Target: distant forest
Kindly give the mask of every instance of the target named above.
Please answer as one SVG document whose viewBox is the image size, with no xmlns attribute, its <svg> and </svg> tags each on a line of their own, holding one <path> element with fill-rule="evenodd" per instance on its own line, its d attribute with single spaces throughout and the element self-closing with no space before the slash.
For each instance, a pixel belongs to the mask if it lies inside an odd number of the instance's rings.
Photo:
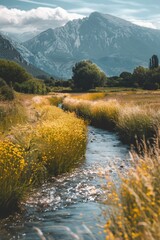
<svg viewBox="0 0 160 240">
<path fill-rule="evenodd" d="M 135 68 L 133 73 L 123 71 L 119 76 L 107 77 L 104 72 L 99 69 L 95 64 L 88 60 L 81 61 L 75 64 L 72 70 L 73 74 L 72 79 L 66 80 L 58 80 L 51 77 L 41 76 L 37 76 L 37 78 L 34 78 L 21 67 L 17 63 L 5 60 L 0 60 L 0 100 L 12 100 L 14 97 L 14 90 L 25 93 L 42 94 L 46 94 L 47 92 L 54 91 L 54 87 L 67 88 L 71 91 L 88 91 L 97 87 L 118 87 L 135 88 L 139 88 L 149 90 L 155 90 L 160 89 L 160 71 L 159 60 L 157 55 L 153 55 L 149 61 L 149 67 L 145 68 L 141 66 Z"/>
<path fill-rule="evenodd" d="M 136 88 L 140 88 L 148 90 L 155 90 L 160 89 L 160 71 L 159 60 L 157 56 L 158 55 L 153 55 L 149 60 L 149 67 L 147 68 L 140 66 L 136 67 L 132 73 L 124 71 L 118 76 L 107 77 L 103 71 L 102 73 L 95 64 L 88 60 L 86 61 L 82 61 L 78 63 L 76 63 L 72 70 L 73 70 L 73 74 L 72 79 L 67 80 L 69 81 L 63 80 L 57 80 L 51 77 L 52 78 L 46 78 L 42 76 L 38 76 L 44 79 L 44 81 L 48 87 L 70 87 L 73 89 L 78 89 L 86 91 L 92 88 L 94 89 L 94 88 L 98 86 L 111 87 L 117 87 Z"/>
</svg>

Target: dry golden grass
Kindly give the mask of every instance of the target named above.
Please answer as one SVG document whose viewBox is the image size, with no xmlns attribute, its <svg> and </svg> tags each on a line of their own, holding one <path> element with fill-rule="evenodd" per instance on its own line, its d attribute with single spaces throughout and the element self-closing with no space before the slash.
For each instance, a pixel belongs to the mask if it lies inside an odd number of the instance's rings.
<svg viewBox="0 0 160 240">
<path fill-rule="evenodd" d="M 120 176 L 121 180 L 121 184 L 118 189 L 114 186 L 113 182 L 108 179 L 107 185 L 107 189 L 110 193 L 106 195 L 106 203 L 108 206 L 109 211 L 105 212 L 108 219 L 104 227 L 104 231 L 106 234 L 106 240 L 160 240 L 160 190 L 159 186 L 160 178 L 160 97 L 160 92 L 148 92 L 144 91 L 135 93 L 131 92 L 117 93 L 110 93 L 106 96 L 105 101 L 98 101 L 94 102 L 74 99 L 64 99 L 64 107 L 70 111 L 74 111 L 81 116 L 87 118 L 95 125 L 101 127 L 105 127 L 109 126 L 109 130 L 117 130 L 122 139 L 128 143 L 132 142 L 136 143 L 135 139 L 139 139 L 141 143 L 138 147 L 142 154 L 138 156 L 137 154 L 133 153 L 133 165 L 126 177 Z M 152 144 L 148 150 L 148 143 L 142 145 L 142 138 L 147 140 L 150 139 Z"/>
<path fill-rule="evenodd" d="M 79 119 L 72 113 L 66 113 L 62 110 L 56 107 L 50 105 L 50 102 L 47 96 L 32 96 L 18 95 L 16 100 L 8 106 L 8 102 L 4 107 L 5 110 L 9 108 L 12 112 L 14 106 L 14 113 L 11 118 L 10 115 L 6 115 L 7 119 L 13 120 L 8 124 L 8 122 L 6 127 L 1 120 L 1 127 L 3 127 L 3 136 L 1 133 L 0 156 L 0 176 L 1 180 L 0 189 L 0 214 L 6 214 L 17 208 L 19 203 L 23 198 L 30 187 L 41 183 L 52 174 L 55 176 L 64 172 L 69 171 L 82 161 L 85 153 L 87 132 L 85 124 L 83 120 Z M 24 111 L 25 113 L 25 120 L 20 122 L 19 118 L 24 117 Z M 19 111 L 22 107 L 23 111 Z M 18 107 L 18 112 L 15 111 Z"/>
<path fill-rule="evenodd" d="M 151 95 L 149 97 L 149 92 L 138 92 L 133 94 L 133 92 L 125 92 L 119 93 L 108 93 L 108 96 L 106 96 L 105 100 L 94 101 L 84 100 L 72 98 L 68 98 L 64 99 L 63 104 L 64 108 L 70 111 L 75 111 L 77 115 L 78 115 L 88 120 L 95 126 L 104 128 L 110 130 L 116 130 L 123 141 L 127 143 L 134 143 L 143 139 L 152 141 L 152 138 L 156 136 L 158 127 L 160 126 L 160 113 L 159 92 L 151 92 Z M 147 99 L 143 97 L 147 95 Z"/>
<path fill-rule="evenodd" d="M 122 183 L 119 190 L 113 187 L 112 188 L 113 184 L 108 182 L 110 190 L 110 194 L 107 195 L 107 199 L 106 204 L 111 205 L 110 213 L 110 217 L 105 226 L 106 240 L 113 240 L 117 239 L 132 240 L 136 239 L 137 240 L 156 240 L 160 239 L 160 190 L 159 186 L 160 178 L 160 149 L 158 144 L 154 151 L 154 155 L 152 148 L 150 153 L 145 152 L 145 155 L 138 157 L 133 155 L 133 166 L 130 170 L 126 178 L 122 177 L 121 178 Z"/>
<path fill-rule="evenodd" d="M 74 94 L 70 95 L 72 96 L 72 98 L 80 100 L 88 100 L 93 101 L 105 98 L 106 94 L 107 93 L 101 92 L 99 93 L 90 93 L 76 94 L 72 95 Z"/>
</svg>

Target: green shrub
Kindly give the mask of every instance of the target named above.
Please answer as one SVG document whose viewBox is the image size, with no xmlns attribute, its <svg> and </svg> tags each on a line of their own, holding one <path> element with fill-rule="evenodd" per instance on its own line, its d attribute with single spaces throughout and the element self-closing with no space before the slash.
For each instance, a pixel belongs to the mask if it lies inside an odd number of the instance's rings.
<svg viewBox="0 0 160 240">
<path fill-rule="evenodd" d="M 14 62 L 6 60 L 1 59 L 0 62 L 0 77 L 2 77 L 6 82 L 9 86 L 14 85 L 16 82 L 21 83 L 30 79 L 31 77 L 31 75 L 27 73 L 25 69 L 23 68 L 18 64 Z"/>
<path fill-rule="evenodd" d="M 9 86 L 5 85 L 1 87 L 0 90 L 0 100 L 5 100 L 3 101 L 8 100 L 9 100 L 9 101 L 14 99 L 14 92 L 13 91 Z"/>
<path fill-rule="evenodd" d="M 25 93 L 36 94 L 45 94 L 47 93 L 47 89 L 45 85 L 42 80 L 37 79 L 33 78 L 29 80 L 22 83 L 16 83 L 15 86 L 15 90 L 19 92 Z"/>
<path fill-rule="evenodd" d="M 5 80 L 0 77 L 0 88 L 7 85 L 5 81 L 3 81 Z"/>
</svg>

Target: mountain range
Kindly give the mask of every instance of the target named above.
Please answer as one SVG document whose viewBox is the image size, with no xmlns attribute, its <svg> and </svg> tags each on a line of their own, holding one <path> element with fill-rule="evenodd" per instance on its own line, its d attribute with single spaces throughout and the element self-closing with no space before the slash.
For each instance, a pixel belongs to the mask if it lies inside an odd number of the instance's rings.
<svg viewBox="0 0 160 240">
<path fill-rule="evenodd" d="M 31 64 L 32 61 L 28 60 L 32 57 L 33 54 L 32 54 L 26 49 L 21 45 L 12 41 L 12 40 L 6 38 L 5 36 L 1 35 L 0 36 L 0 58 L 2 59 L 6 59 L 8 60 L 17 62 L 19 64 L 23 67 L 30 73 L 34 76 L 43 75 L 50 75 L 48 74 L 34 65 Z M 29 54 L 29 59 L 23 58 L 22 49 L 24 48 L 26 52 L 25 55 Z M 17 47 L 20 46 L 21 48 L 21 50 Z M 35 56 L 34 57 L 35 59 Z"/>
<path fill-rule="evenodd" d="M 95 63 L 109 76 L 118 75 L 124 71 L 133 71 L 134 68 L 140 65 L 146 67 L 148 66 L 149 58 L 154 54 L 158 55 L 160 52 L 160 30 L 151 29 L 139 26 L 127 21 L 107 14 L 103 14 L 96 12 L 94 12 L 88 17 L 81 19 L 70 21 L 64 26 L 53 29 L 49 29 L 22 44 L 13 42 L 11 43 L 25 61 L 39 68 L 52 75 L 64 78 L 70 78 L 72 74 L 72 67 L 77 62 L 85 59 L 89 59 Z"/>
</svg>

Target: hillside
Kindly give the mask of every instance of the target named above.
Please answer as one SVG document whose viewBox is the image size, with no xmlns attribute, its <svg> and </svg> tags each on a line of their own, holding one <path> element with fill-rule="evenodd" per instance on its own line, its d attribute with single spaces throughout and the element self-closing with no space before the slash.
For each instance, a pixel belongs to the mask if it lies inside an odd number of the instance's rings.
<svg viewBox="0 0 160 240">
<path fill-rule="evenodd" d="M 18 51 L 11 40 L 8 39 L 4 36 L 0 34 L 0 58 L 9 60 L 14 61 L 21 65 L 23 67 L 30 73 L 34 76 L 43 75 L 48 75 L 47 73 L 31 64 L 32 61 L 30 61 L 32 57 L 34 58 L 33 54 L 31 54 L 26 48 L 26 50 L 28 54 L 27 56 L 29 57 L 28 60 L 23 57 L 22 50 L 20 51 Z M 23 45 L 22 48 L 23 49 L 24 49 Z M 19 45 L 20 47 L 20 44 Z"/>
</svg>

